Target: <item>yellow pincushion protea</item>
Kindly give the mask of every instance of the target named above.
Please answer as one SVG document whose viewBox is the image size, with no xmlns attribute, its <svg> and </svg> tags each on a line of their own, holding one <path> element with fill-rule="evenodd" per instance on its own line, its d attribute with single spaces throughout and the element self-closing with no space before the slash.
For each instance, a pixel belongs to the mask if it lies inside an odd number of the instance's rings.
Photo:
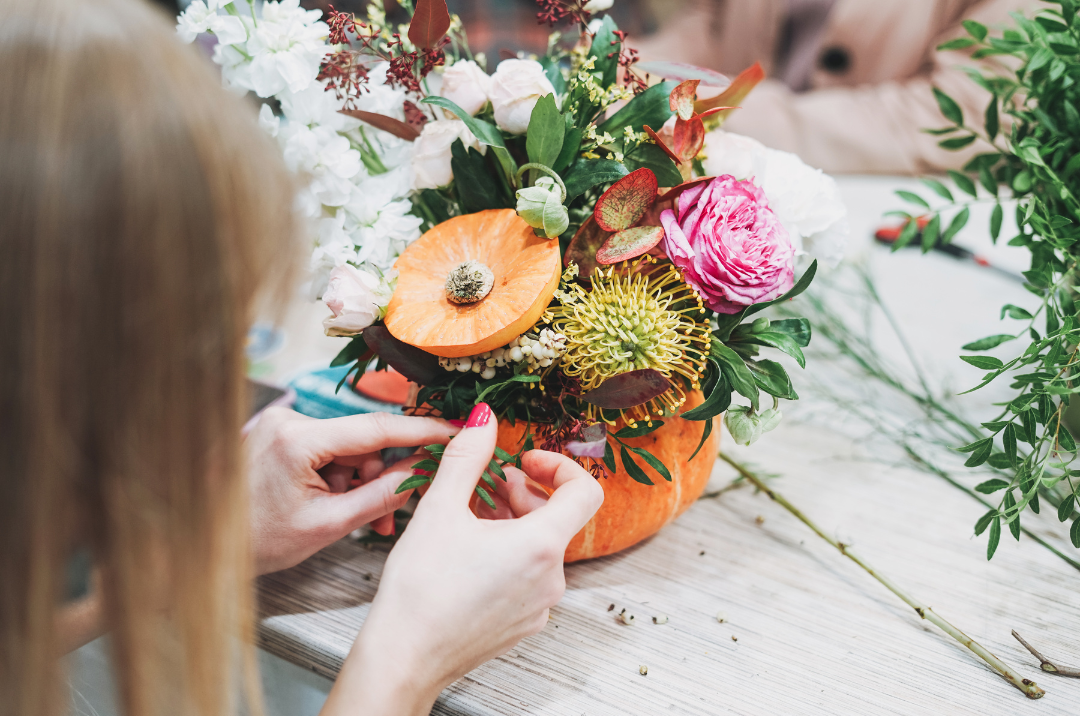
<svg viewBox="0 0 1080 716">
<path fill-rule="evenodd" d="M 693 390 L 699 388 L 710 345 L 709 325 L 701 298 L 683 279 L 677 268 L 669 262 L 645 255 L 634 260 L 595 269 L 590 291 L 573 282 L 564 284 L 556 294 L 562 305 L 550 309 L 548 318 L 556 331 L 566 336 L 566 351 L 559 365 L 563 373 L 580 381 L 582 391 L 592 390 L 611 377 L 634 370 L 655 369 L 671 382 L 670 390 L 643 404 L 619 412 L 628 425 L 675 413 L 686 400 L 686 384 Z M 600 410 L 590 405 L 587 412 L 588 419 L 615 423 L 602 415 Z"/>
</svg>

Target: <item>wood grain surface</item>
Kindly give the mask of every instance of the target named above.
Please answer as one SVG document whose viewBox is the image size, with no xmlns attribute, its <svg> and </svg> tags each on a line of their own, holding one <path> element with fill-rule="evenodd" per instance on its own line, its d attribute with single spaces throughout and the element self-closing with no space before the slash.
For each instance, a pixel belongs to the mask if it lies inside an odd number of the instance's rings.
<svg viewBox="0 0 1080 716">
<path fill-rule="evenodd" d="M 985 562 L 985 541 L 973 538 L 970 527 L 985 508 L 942 480 L 907 468 L 876 465 L 860 444 L 823 429 L 790 424 L 736 455 L 780 476 L 771 483 L 823 527 L 857 549 L 865 559 L 1047 690 L 1042 701 L 1030 701 L 965 650 L 946 637 L 767 498 L 744 487 L 702 500 L 655 537 L 620 554 L 567 567 L 568 589 L 544 631 L 445 690 L 432 713 L 469 715 L 508 714 L 929 714 L 1080 714 L 1080 681 L 1041 674 L 1034 659 L 1009 635 L 1013 628 L 1060 662 L 1080 666 L 1080 573 L 1024 536 L 1020 545 L 1006 536 L 995 560 Z M 377 587 L 387 548 L 344 539 L 293 569 L 260 579 L 262 648 L 332 679 L 362 624 Z M 716 464 L 712 488 L 725 484 L 734 476 L 728 465 Z M 623 625 L 616 617 L 624 607 L 637 617 L 634 626 Z M 668 616 L 667 624 L 652 624 L 652 616 Z"/>
</svg>

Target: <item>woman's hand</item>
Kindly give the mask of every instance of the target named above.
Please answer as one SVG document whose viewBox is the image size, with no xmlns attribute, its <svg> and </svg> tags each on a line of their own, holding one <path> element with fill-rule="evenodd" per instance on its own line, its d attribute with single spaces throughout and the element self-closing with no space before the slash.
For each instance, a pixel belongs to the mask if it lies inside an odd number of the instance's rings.
<svg viewBox="0 0 1080 716">
<path fill-rule="evenodd" d="M 272 408 L 265 411 L 247 439 L 251 489 L 253 545 L 257 573 L 262 574 L 291 567 L 368 522 L 384 535 L 393 532 L 393 512 L 405 504 L 409 494 L 394 495 L 396 489 L 411 473 L 412 458 L 386 468 L 378 454 L 381 448 L 421 446 L 436 443 L 444 444 L 460 429 L 440 419 L 373 413 L 334 419 L 316 420 L 285 409 Z"/>
<path fill-rule="evenodd" d="M 493 454 L 497 430 L 488 405 L 481 404 L 474 409 L 467 426 L 444 452 L 438 472 L 403 535 L 387 560 L 378 592 L 362 630 L 324 708 L 323 715 L 352 713 L 405 715 L 427 714 L 441 690 L 476 666 L 509 650 L 522 638 L 537 633 L 547 624 L 549 608 L 561 600 L 565 587 L 563 556 L 568 543 L 593 515 L 603 502 L 603 489 L 589 473 L 567 457 L 543 451 L 530 451 L 523 456 L 523 471 L 504 466 L 508 481 L 500 486 L 501 520 L 480 520 L 468 510 L 479 477 Z M 530 484 L 526 476 L 553 491 L 550 496 Z"/>
</svg>

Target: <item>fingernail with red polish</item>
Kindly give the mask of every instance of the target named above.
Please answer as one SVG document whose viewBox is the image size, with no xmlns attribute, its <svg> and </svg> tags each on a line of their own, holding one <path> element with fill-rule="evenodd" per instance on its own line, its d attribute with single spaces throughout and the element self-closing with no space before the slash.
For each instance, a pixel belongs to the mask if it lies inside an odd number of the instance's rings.
<svg viewBox="0 0 1080 716">
<path fill-rule="evenodd" d="M 465 421 L 458 419 L 452 419 L 447 421 L 447 422 L 456 427 L 465 427 L 466 424 Z"/>
<path fill-rule="evenodd" d="M 472 428 L 485 426 L 489 421 L 492 413 L 488 404 L 482 402 L 476 405 L 470 413 L 466 427 Z"/>
</svg>

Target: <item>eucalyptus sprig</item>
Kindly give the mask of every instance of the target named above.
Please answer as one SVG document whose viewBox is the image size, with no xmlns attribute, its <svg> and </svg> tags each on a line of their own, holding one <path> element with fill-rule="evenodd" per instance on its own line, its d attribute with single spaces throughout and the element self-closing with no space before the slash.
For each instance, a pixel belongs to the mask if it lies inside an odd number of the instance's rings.
<svg viewBox="0 0 1080 716">
<path fill-rule="evenodd" d="M 1015 340 L 1026 340 L 1027 346 L 1008 362 L 987 355 L 965 355 L 960 358 L 987 372 L 972 392 L 1007 374 L 1016 393 L 994 420 L 983 423 L 983 436 L 957 449 L 970 454 L 968 468 L 988 464 L 1006 472 L 1006 478 L 993 478 L 975 488 L 981 493 L 1000 495 L 998 504 L 975 523 L 976 535 L 989 530 L 988 559 L 996 552 L 1003 524 L 1019 540 L 1021 515 L 1025 510 L 1040 511 L 1040 491 L 1058 496 L 1058 519 L 1071 522 L 1070 539 L 1080 549 L 1080 515 L 1075 511 L 1080 485 L 1076 443 L 1062 420 L 1073 394 L 1080 392 L 1080 318 L 1076 307 L 1077 259 L 1080 254 L 1080 77 L 1080 29 L 1077 0 L 1051 0 L 1033 19 L 1014 13 L 1015 26 L 994 37 L 985 25 L 969 20 L 963 24 L 969 35 L 943 44 L 941 50 L 972 48 L 972 59 L 1001 55 L 1017 59 L 1017 70 L 993 74 L 969 68 L 967 74 L 992 96 L 978 127 L 969 124 L 957 101 L 935 88 L 937 103 L 949 126 L 928 132 L 946 137 L 938 143 L 949 151 L 964 148 L 981 139 L 995 150 L 977 155 L 961 171 L 948 174 L 965 197 L 960 202 L 946 186 L 935 179 L 923 179 L 925 185 L 949 204 L 938 210 L 916 192 L 897 192 L 904 200 L 929 214 L 922 222 L 907 212 L 896 212 L 908 220 L 895 247 L 913 242 L 922 225 L 922 250 L 929 251 L 938 241 L 947 242 L 967 223 L 971 202 L 993 201 L 989 229 L 995 243 L 1001 234 L 1004 213 L 1001 198 L 1012 193 L 1018 232 L 1007 244 L 1029 249 L 1032 267 L 1023 273 L 1026 288 L 1037 299 L 1030 308 L 1007 304 L 1001 310 L 1001 318 L 1022 321 L 1019 330 L 1004 332 L 966 344 L 962 349 L 978 354 Z M 946 213 L 952 216 L 944 231 Z"/>
</svg>

